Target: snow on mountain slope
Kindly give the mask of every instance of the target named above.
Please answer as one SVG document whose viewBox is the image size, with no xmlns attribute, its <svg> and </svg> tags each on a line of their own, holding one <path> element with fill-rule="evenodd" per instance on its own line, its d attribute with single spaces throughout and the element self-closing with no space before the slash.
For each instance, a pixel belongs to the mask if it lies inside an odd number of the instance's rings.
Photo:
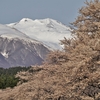
<svg viewBox="0 0 100 100">
<path fill-rule="evenodd" d="M 21 39 L 25 39 L 23 40 L 28 41 L 31 42 L 29 41 L 39 43 L 37 40 L 33 39 L 32 39 L 28 36 L 22 32 L 14 28 L 9 27 L 5 25 L 0 24 L 0 37 L 12 39 L 17 39 L 15 38 Z"/>
<path fill-rule="evenodd" d="M 48 19 L 39 19 L 33 20 L 28 18 L 24 18 L 18 22 L 14 23 L 8 24 L 7 25 L 20 31 L 24 33 L 31 38 L 34 39 L 38 40 L 49 46 L 54 49 L 59 49 L 62 47 L 59 45 L 60 39 L 61 41 L 64 37 L 68 38 L 71 38 L 71 31 L 70 33 L 71 29 L 70 28 L 55 20 L 47 18 Z"/>
<path fill-rule="evenodd" d="M 55 20 L 47 18 L 48 19 L 44 19 L 38 20 L 39 19 L 34 20 L 26 18 L 24 18 L 18 22 L 5 25 L 0 24 L 0 67 L 5 67 L 22 66 L 28 66 L 38 64 L 42 64 L 42 63 L 45 59 L 46 55 L 50 52 L 51 49 L 61 49 L 61 47 L 59 44 L 60 41 L 58 40 L 62 40 L 65 36 L 67 38 L 71 38 L 71 32 L 70 28 Z"/>
<path fill-rule="evenodd" d="M 0 24 L 0 67 L 7 68 L 7 67 L 20 66 L 27 66 L 39 64 L 42 64 L 42 60 L 43 62 L 46 56 L 50 51 L 50 49 L 46 46 L 40 42 L 36 40 L 32 39 L 23 33 L 18 30 L 14 28 L 9 27 L 5 25 Z"/>
<path fill-rule="evenodd" d="M 13 29 L 15 28 L 12 29 L 7 26 L 0 24 L 0 36 L 10 38 L 28 38 L 28 36 L 24 34 L 23 33 L 18 31 L 19 30 Z M 12 34 L 13 33 L 15 34 Z"/>
<path fill-rule="evenodd" d="M 33 65 L 42 64 L 42 63 L 44 60 L 46 56 L 50 51 L 49 49 L 44 46 L 44 45 L 40 43 L 41 44 L 34 42 L 28 42 L 22 39 L 17 39 L 19 38 L 14 39 L 4 38 L 5 37 L 0 37 L 0 56 L 1 54 L 0 61 L 0 67 L 5 67 L 5 68 L 9 67 L 20 66 L 28 66 Z"/>
</svg>

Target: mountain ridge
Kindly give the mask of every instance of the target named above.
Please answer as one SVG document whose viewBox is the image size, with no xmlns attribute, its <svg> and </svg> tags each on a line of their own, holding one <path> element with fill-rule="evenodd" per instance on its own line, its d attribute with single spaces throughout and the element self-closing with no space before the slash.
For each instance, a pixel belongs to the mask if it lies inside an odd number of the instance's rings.
<svg viewBox="0 0 100 100">
<path fill-rule="evenodd" d="M 45 59 L 47 55 L 50 51 L 57 50 L 61 50 L 61 47 L 59 43 L 61 38 L 63 39 L 66 36 L 71 37 L 70 34 L 69 28 L 62 24 L 63 23 L 58 22 L 55 20 L 49 18 L 45 19 L 43 19 L 37 20 L 39 19 L 34 20 L 27 18 L 23 18 L 18 22 L 4 25 L 0 24 L 0 52 L 1 58 L 0 58 L 3 63 L 0 66 L 0 67 L 4 67 L 4 68 L 8 67 L 21 66 L 27 66 L 39 64 L 40 66 Z"/>
<path fill-rule="evenodd" d="M 33 39 L 35 39 L 42 42 L 52 48 L 58 50 L 56 49 L 61 49 L 61 46 L 59 45 L 60 41 L 61 40 L 65 37 L 67 38 L 71 38 L 71 31 L 70 33 L 71 29 L 70 28 L 60 22 L 57 21 L 49 18 L 43 19 L 39 19 L 33 20 L 28 18 L 24 18 L 22 19 L 18 22 L 9 24 L 6 25 L 13 28 L 14 28 L 24 33 L 28 36 Z"/>
</svg>

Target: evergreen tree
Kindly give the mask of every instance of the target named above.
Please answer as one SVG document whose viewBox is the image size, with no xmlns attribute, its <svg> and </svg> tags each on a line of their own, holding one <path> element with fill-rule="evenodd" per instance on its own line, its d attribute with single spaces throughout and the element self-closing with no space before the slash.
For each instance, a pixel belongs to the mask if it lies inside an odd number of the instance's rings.
<svg viewBox="0 0 100 100">
<path fill-rule="evenodd" d="M 14 88 L 12 87 L 16 86 L 19 81 L 19 79 L 17 78 L 15 78 L 15 76 L 17 73 L 17 72 L 21 71 L 25 71 L 29 69 L 31 67 L 22 67 L 18 66 L 20 67 L 14 67 L 7 69 L 0 68 L 0 89 L 4 89 L 8 87 Z"/>
</svg>

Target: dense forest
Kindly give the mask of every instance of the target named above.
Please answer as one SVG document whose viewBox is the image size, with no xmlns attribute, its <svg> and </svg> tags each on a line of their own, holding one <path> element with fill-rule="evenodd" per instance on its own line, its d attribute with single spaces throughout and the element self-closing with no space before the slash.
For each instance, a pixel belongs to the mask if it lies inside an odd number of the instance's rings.
<svg viewBox="0 0 100 100">
<path fill-rule="evenodd" d="M 22 67 L 18 66 L 20 67 L 12 67 L 8 69 L 0 68 L 0 89 L 4 89 L 8 87 L 14 88 L 12 87 L 16 86 L 19 81 L 19 79 L 17 78 L 15 78 L 15 74 L 16 76 L 17 72 L 24 71 L 28 70 L 30 67 Z"/>
</svg>

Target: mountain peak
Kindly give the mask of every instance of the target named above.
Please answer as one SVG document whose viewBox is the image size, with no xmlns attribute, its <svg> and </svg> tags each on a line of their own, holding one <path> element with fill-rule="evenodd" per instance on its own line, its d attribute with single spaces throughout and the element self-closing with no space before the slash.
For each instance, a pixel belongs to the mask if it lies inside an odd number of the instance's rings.
<svg viewBox="0 0 100 100">
<path fill-rule="evenodd" d="M 40 21 L 45 23 L 48 24 L 51 22 L 55 21 L 55 20 L 48 18 L 44 19 L 40 19 Z"/>
<path fill-rule="evenodd" d="M 32 19 L 27 18 L 23 18 L 18 22 L 22 22 L 33 21 Z"/>
<path fill-rule="evenodd" d="M 54 23 L 61 23 L 55 20 L 50 18 L 40 19 L 35 19 L 35 20 L 28 18 L 23 18 L 18 22 L 20 23 L 27 22 L 31 23 L 29 22 L 36 23 L 43 23 L 47 25 L 47 24 Z"/>
<path fill-rule="evenodd" d="M 62 47 L 59 45 L 60 40 L 59 42 L 60 39 L 61 41 L 64 37 L 68 38 L 71 38 L 71 35 L 70 28 L 58 21 L 50 18 L 41 19 L 37 19 L 33 20 L 28 18 L 24 18 L 15 24 L 11 24 L 7 25 L 18 30 L 25 34 L 32 39 L 34 39 L 40 41 L 45 44 L 52 48 L 57 49 Z"/>
</svg>

